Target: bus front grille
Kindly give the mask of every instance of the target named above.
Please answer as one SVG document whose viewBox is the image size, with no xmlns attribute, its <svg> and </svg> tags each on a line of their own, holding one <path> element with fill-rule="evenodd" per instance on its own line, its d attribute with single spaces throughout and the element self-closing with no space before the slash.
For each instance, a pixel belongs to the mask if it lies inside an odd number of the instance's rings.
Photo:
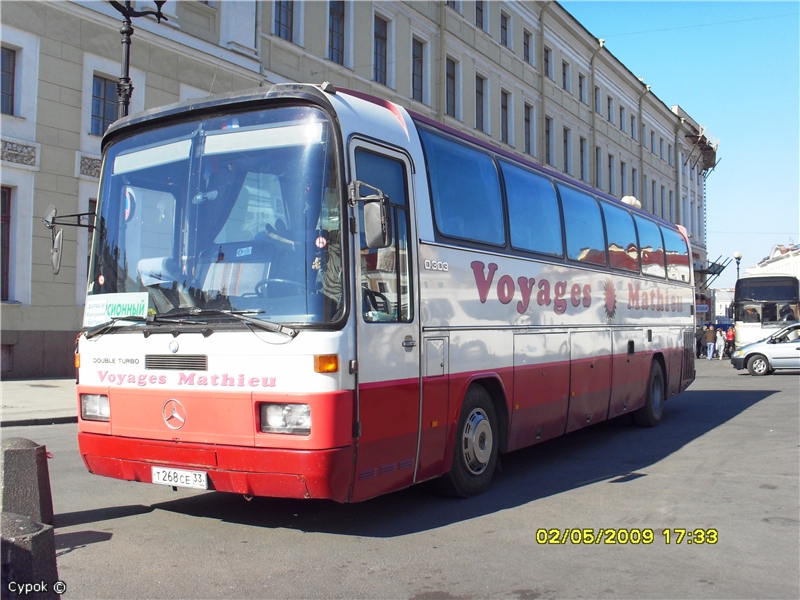
<svg viewBox="0 0 800 600">
<path fill-rule="evenodd" d="M 185 370 L 206 371 L 208 368 L 208 357 L 205 355 L 145 355 L 145 370 Z"/>
</svg>

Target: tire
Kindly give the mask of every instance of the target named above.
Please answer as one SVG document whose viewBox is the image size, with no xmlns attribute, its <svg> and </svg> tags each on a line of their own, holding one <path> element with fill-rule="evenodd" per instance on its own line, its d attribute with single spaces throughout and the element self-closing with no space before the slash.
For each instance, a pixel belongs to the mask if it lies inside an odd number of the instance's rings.
<svg viewBox="0 0 800 600">
<path fill-rule="evenodd" d="M 451 470 L 438 480 L 439 492 L 452 497 L 467 498 L 483 493 L 489 487 L 497 464 L 499 439 L 496 414 L 489 393 L 481 385 L 471 385 L 465 396 L 456 431 L 453 459 Z"/>
<path fill-rule="evenodd" d="M 653 361 L 647 387 L 647 397 L 645 405 L 633 413 L 635 423 L 640 426 L 647 427 L 653 427 L 658 425 L 662 420 L 664 411 L 665 393 L 665 383 L 663 371 L 661 365 L 658 361 Z"/>
<path fill-rule="evenodd" d="M 750 374 L 754 376 L 763 376 L 771 373 L 772 370 L 768 361 L 764 355 L 756 354 L 748 358 L 747 364 L 747 368 Z"/>
</svg>

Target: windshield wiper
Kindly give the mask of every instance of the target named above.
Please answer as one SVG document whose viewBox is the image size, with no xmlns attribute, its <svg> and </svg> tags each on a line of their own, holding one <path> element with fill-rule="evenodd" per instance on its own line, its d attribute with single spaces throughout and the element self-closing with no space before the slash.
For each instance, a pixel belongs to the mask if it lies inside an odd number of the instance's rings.
<svg viewBox="0 0 800 600">
<path fill-rule="evenodd" d="M 264 310 L 244 310 L 214 309 L 193 307 L 192 308 L 170 312 L 156 318 L 161 321 L 168 321 L 175 318 L 179 322 L 188 317 L 217 316 L 229 316 L 249 325 L 252 325 L 260 329 L 271 332 L 280 333 L 294 339 L 300 331 L 274 322 L 254 318 L 250 315 L 262 314 Z"/>
<path fill-rule="evenodd" d="M 109 330 L 119 321 L 128 321 L 140 323 L 145 323 L 152 322 L 152 318 L 132 315 L 125 315 L 114 317 L 108 321 L 88 328 L 86 332 L 86 338 L 89 339 L 104 334 Z"/>
</svg>

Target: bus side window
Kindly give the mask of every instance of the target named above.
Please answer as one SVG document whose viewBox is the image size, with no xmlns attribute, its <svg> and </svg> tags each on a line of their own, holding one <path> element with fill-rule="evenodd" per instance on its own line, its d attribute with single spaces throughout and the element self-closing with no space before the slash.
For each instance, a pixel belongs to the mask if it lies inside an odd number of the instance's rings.
<svg viewBox="0 0 800 600">
<path fill-rule="evenodd" d="M 382 190 L 390 200 L 389 222 L 391 245 L 386 248 L 367 248 L 362 236 L 360 252 L 360 283 L 364 320 L 372 322 L 407 322 L 413 320 L 411 294 L 410 258 L 408 248 L 409 228 L 407 182 L 404 165 L 401 161 L 377 154 L 359 147 L 356 151 L 356 171 L 358 180 Z M 359 204 L 359 219 L 363 225 L 363 204 Z"/>
</svg>

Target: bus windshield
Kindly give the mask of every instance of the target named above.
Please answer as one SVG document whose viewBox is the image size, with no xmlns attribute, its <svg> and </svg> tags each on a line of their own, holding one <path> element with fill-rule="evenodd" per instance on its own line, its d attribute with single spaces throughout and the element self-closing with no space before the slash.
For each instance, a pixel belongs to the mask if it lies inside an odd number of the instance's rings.
<svg viewBox="0 0 800 600">
<path fill-rule="evenodd" d="M 776 324 L 797 320 L 800 309 L 800 297 L 797 278 L 788 276 L 765 276 L 744 278 L 737 280 L 734 299 L 735 321 L 745 323 Z"/>
<path fill-rule="evenodd" d="M 331 121 L 320 109 L 298 106 L 234 113 L 162 127 L 112 143 L 105 151 L 84 325 L 88 327 L 120 314 L 148 317 L 185 313 L 240 311 L 274 323 L 321 324 L 337 321 L 343 313 L 340 212 L 342 199 Z M 108 310 L 112 302 L 123 308 Z"/>
</svg>

